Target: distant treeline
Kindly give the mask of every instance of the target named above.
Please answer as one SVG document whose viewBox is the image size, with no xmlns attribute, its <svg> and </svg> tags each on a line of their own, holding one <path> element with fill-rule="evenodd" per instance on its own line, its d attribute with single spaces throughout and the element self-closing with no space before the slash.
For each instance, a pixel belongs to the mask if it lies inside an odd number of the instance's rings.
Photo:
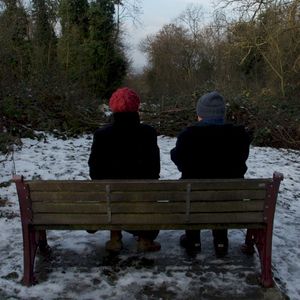
<svg viewBox="0 0 300 300">
<path fill-rule="evenodd" d="M 17 135 L 21 131 L 27 131 L 31 129 L 64 131 L 69 132 L 83 132 L 88 129 L 95 126 L 96 111 L 99 104 L 99 100 L 108 97 L 115 88 L 119 87 L 126 73 L 128 64 L 120 38 L 120 25 L 115 13 L 116 5 L 121 5 L 123 1 L 103 0 L 99 1 L 77 0 L 40 0 L 24 1 L 26 8 L 21 0 L 0 0 L 0 7 L 0 140 L 9 139 L 8 134 Z"/>
<path fill-rule="evenodd" d="M 140 91 L 144 99 L 160 105 L 163 124 L 168 123 L 168 128 L 172 128 L 171 133 L 177 128 L 174 123 L 182 125 L 187 124 L 194 119 L 194 109 L 187 119 L 187 113 L 194 107 L 198 97 L 205 92 L 217 89 L 228 99 L 228 119 L 235 122 L 244 123 L 254 131 L 254 144 L 300 149 L 300 1 L 223 0 L 218 7 L 229 8 L 230 4 L 234 5 L 235 20 L 228 20 L 228 16 L 233 15 L 232 11 L 226 16 L 222 10 L 216 11 L 213 21 L 209 24 L 203 25 L 204 15 L 201 7 L 190 6 L 172 23 L 164 26 L 157 34 L 147 37 L 140 46 L 149 58 L 149 63 L 142 74 L 133 75 L 128 78 L 128 84 Z M 176 113 L 171 113 L 169 120 L 167 111 L 173 112 L 177 109 Z"/>
<path fill-rule="evenodd" d="M 129 73 L 129 65 L 121 39 L 123 33 L 119 13 L 127 5 L 136 3 L 140 0 L 34 0 L 30 1 L 12 0 L 0 0 L 0 151 L 8 151 L 7 147 L 16 137 L 34 135 L 34 130 L 54 131 L 60 134 L 78 134 L 92 131 L 101 123 L 107 121 L 100 109 L 100 103 L 106 103 L 113 90 L 122 85 L 129 85 L 140 93 L 145 104 L 142 108 L 142 119 L 156 126 L 161 134 L 176 135 L 182 128 L 195 120 L 194 108 L 199 95 L 215 89 L 222 93 L 228 101 L 227 116 L 230 121 L 244 124 L 254 132 L 254 145 L 282 147 L 300 149 L 300 0 L 222 0 L 210 23 L 204 22 L 205 16 L 201 7 L 190 6 L 173 22 L 164 26 L 157 34 L 147 37 L 141 44 L 141 49 L 148 55 L 148 64 L 140 74 Z"/>
</svg>

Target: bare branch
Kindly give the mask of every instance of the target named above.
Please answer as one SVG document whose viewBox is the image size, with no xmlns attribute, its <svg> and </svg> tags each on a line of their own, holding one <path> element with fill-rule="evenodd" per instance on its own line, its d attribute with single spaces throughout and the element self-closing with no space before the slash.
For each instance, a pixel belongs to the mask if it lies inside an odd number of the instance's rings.
<svg viewBox="0 0 300 300">
<path fill-rule="evenodd" d="M 216 5 L 221 8 L 224 9 L 231 9 L 238 12 L 240 17 L 241 15 L 243 19 L 245 19 L 254 20 L 260 13 L 270 7 L 279 6 L 286 6 L 294 2 L 296 0 L 219 0 Z"/>
</svg>

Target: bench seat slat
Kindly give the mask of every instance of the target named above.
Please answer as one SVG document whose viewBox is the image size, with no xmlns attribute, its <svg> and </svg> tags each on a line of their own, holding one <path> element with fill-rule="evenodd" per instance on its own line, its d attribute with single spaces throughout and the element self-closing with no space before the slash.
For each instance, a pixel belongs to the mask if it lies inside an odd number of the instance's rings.
<svg viewBox="0 0 300 300">
<path fill-rule="evenodd" d="M 174 224 L 197 223 L 197 224 L 206 223 L 259 223 L 263 222 L 263 213 L 255 212 L 250 212 L 244 213 L 238 212 L 240 213 L 194 213 L 189 216 L 189 222 L 186 221 L 186 214 L 113 214 L 111 223 L 116 224 L 146 224 L 150 223 L 155 224 Z"/>
<path fill-rule="evenodd" d="M 97 202 L 87 202 L 89 203 L 83 202 L 74 203 L 48 202 L 33 202 L 32 207 L 32 211 L 35 213 L 91 213 L 89 214 L 101 213 L 106 214 L 107 212 L 107 206 L 106 202 L 101 202 L 103 203 Z"/>
<path fill-rule="evenodd" d="M 192 191 L 190 194 L 190 201 L 215 201 L 222 200 L 226 201 L 246 199 L 264 199 L 266 194 L 265 190 L 249 190 L 235 191 L 229 190 L 227 191 Z M 176 201 L 185 201 L 187 197 L 187 193 L 185 192 L 170 193 L 164 192 L 144 192 L 142 193 L 112 193 L 111 196 L 112 201 L 154 201 L 165 201 L 167 200 L 171 202 Z"/>
<path fill-rule="evenodd" d="M 107 197 L 105 193 L 103 192 L 77 192 L 77 193 L 73 191 L 65 192 L 57 192 L 59 191 L 53 192 L 48 191 L 46 192 L 31 192 L 30 197 L 33 203 L 36 202 L 57 202 L 55 203 L 63 202 L 61 203 L 68 202 L 72 203 L 77 202 L 102 202 L 100 201 L 106 202 Z"/>
<path fill-rule="evenodd" d="M 34 213 L 88 213 L 92 214 L 99 213 L 107 213 L 107 204 L 104 202 L 85 202 L 67 203 L 45 202 L 33 202 L 32 209 Z M 186 203 L 184 202 L 169 203 L 145 202 L 134 203 L 122 202 L 121 203 L 115 202 L 111 202 L 111 209 L 112 213 L 185 213 L 186 209 Z M 263 211 L 264 205 L 264 200 L 253 200 L 251 201 L 242 201 L 210 202 L 191 202 L 190 212 L 227 212 L 250 211 Z"/>
<path fill-rule="evenodd" d="M 187 192 L 180 192 L 150 191 L 148 192 L 112 192 L 110 195 L 111 201 L 127 201 L 125 202 L 134 201 L 167 201 L 171 202 L 178 201 L 185 201 L 187 196 Z M 50 201 L 59 202 L 59 201 L 64 202 L 89 201 L 93 201 L 98 202 L 107 200 L 107 196 L 105 193 L 87 192 L 83 192 L 77 193 L 73 191 L 68 192 L 32 192 L 30 197 L 31 197 L 32 202 L 46 202 Z M 223 200 L 260 199 L 265 199 L 266 190 L 244 190 L 236 191 L 228 190 L 224 191 L 218 190 L 220 191 L 192 191 L 190 194 L 190 200 L 214 201 Z"/>
<path fill-rule="evenodd" d="M 107 214 L 83 214 L 85 213 L 79 214 L 67 214 L 51 213 L 53 214 L 47 213 L 35 213 L 33 219 L 33 224 L 44 224 L 48 225 L 53 224 L 68 224 L 72 225 L 79 224 L 83 225 L 84 224 L 107 224 L 108 222 L 108 218 Z"/>
<path fill-rule="evenodd" d="M 190 213 L 203 212 L 228 212 L 251 211 L 263 211 L 264 206 L 264 202 L 261 200 L 257 200 L 253 201 L 244 201 L 210 202 L 191 202 Z M 138 205 L 134 205 L 133 203 L 112 203 L 111 208 L 112 213 L 186 213 L 186 202 L 176 203 L 138 203 Z"/>
<path fill-rule="evenodd" d="M 251 212 L 243 213 L 197 213 L 189 215 L 189 222 L 186 221 L 186 214 L 174 214 L 176 213 L 168 214 L 112 214 L 112 219 L 111 224 L 119 224 L 123 225 L 130 224 L 176 224 L 195 223 L 199 224 L 204 223 L 263 223 L 263 213 Z M 33 224 L 69 224 L 73 225 L 80 224 L 109 224 L 107 215 L 103 214 L 48 214 L 38 213 L 34 215 Z"/>
<path fill-rule="evenodd" d="M 251 228 L 255 229 L 267 227 L 265 223 L 232 223 L 228 224 L 216 223 L 206 223 L 204 224 L 149 224 L 145 225 L 141 224 L 134 225 L 130 224 L 123 225 L 105 224 L 101 224 L 97 225 L 93 224 L 92 225 L 86 224 L 50 224 L 36 225 L 33 227 L 37 230 L 181 230 L 188 229 L 192 230 L 199 229 L 226 229 L 230 228 L 237 229 L 247 229 Z"/>
<path fill-rule="evenodd" d="M 251 212 L 258 211 L 263 211 L 264 207 L 264 201 L 262 200 L 253 200 L 249 201 L 231 201 L 209 202 L 201 202 L 191 203 L 191 212 L 240 212 L 247 211 Z"/>
<path fill-rule="evenodd" d="M 270 182 L 270 179 L 221 179 L 209 180 L 204 179 L 199 182 L 199 180 L 170 180 L 166 181 L 164 180 L 159 181 L 155 180 L 124 180 L 121 182 L 117 180 L 104 181 L 67 181 L 69 180 L 61 181 L 57 180 L 37 181 L 28 181 L 26 182 L 29 186 L 31 192 L 36 191 L 73 191 L 88 192 L 92 190 L 95 192 L 105 192 L 107 183 L 108 185 L 109 183 L 111 191 L 128 191 L 132 190 L 139 191 L 164 191 L 168 190 L 179 191 L 185 191 L 187 183 L 191 183 L 192 190 L 220 190 L 261 189 L 265 189 L 266 183 Z"/>
</svg>

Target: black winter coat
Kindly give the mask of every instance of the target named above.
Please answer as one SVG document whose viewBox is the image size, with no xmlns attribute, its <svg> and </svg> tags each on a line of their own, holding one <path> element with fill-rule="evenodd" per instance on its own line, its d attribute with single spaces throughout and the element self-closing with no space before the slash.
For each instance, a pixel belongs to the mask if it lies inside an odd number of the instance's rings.
<svg viewBox="0 0 300 300">
<path fill-rule="evenodd" d="M 171 150 L 171 158 L 181 172 L 183 179 L 189 179 L 196 178 L 201 179 L 209 178 L 213 179 L 220 178 L 242 178 L 247 170 L 246 161 L 249 154 L 249 148 L 251 140 L 250 136 L 243 126 L 236 126 L 231 124 L 213 125 L 202 122 L 198 122 L 193 126 L 188 127 L 179 134 L 175 148 Z"/>
<path fill-rule="evenodd" d="M 160 160 L 159 149 L 157 143 L 157 134 L 154 128 L 148 125 L 141 124 L 138 113 L 113 113 L 113 123 L 103 128 L 96 130 L 94 137 L 88 164 L 90 169 L 90 177 L 93 179 L 155 179 L 159 178 L 160 168 Z"/>
</svg>

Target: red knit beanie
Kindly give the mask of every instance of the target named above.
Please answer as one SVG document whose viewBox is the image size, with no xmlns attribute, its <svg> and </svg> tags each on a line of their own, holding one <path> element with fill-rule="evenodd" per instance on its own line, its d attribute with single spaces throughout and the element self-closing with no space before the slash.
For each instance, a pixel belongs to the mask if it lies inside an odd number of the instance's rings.
<svg viewBox="0 0 300 300">
<path fill-rule="evenodd" d="M 112 95 L 109 101 L 109 105 L 112 112 L 137 112 L 139 108 L 140 103 L 140 99 L 138 95 L 132 90 L 126 87 L 124 88 L 120 88 L 115 91 Z"/>
</svg>

